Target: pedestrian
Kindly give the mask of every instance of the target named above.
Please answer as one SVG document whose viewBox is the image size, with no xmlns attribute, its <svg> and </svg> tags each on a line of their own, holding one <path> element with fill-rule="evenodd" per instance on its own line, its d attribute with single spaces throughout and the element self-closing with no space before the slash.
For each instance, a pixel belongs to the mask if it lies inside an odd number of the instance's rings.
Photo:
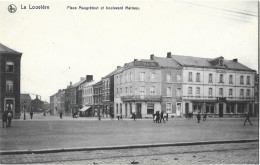
<svg viewBox="0 0 260 165">
<path fill-rule="evenodd" d="M 206 121 L 207 116 L 207 112 L 206 111 L 203 115 L 203 121 Z"/>
<path fill-rule="evenodd" d="M 132 117 L 134 120 L 135 121 L 136 120 L 136 116 L 135 113 L 132 113 Z"/>
<path fill-rule="evenodd" d="M 156 120 L 156 115 L 157 114 L 153 113 L 153 122 L 157 121 Z"/>
<path fill-rule="evenodd" d="M 114 119 L 114 115 L 115 114 L 111 113 L 111 120 Z"/>
<path fill-rule="evenodd" d="M 120 114 L 118 112 L 117 115 L 118 121 L 120 117 Z"/>
<path fill-rule="evenodd" d="M 198 124 L 200 122 L 201 118 L 200 110 L 197 115 Z"/>
<path fill-rule="evenodd" d="M 30 111 L 30 116 L 32 120 L 33 117 L 33 111 Z"/>
<path fill-rule="evenodd" d="M 60 111 L 60 119 L 62 119 L 62 115 L 63 115 L 62 111 Z"/>
<path fill-rule="evenodd" d="M 166 113 L 166 121 L 168 121 L 168 113 Z"/>
<path fill-rule="evenodd" d="M 7 127 L 8 126 L 7 123 L 7 114 L 5 110 L 2 115 L 2 124 L 3 128 L 5 125 Z"/>
<path fill-rule="evenodd" d="M 7 126 L 10 127 L 11 127 L 12 114 L 9 110 L 7 113 L 7 122 L 8 120 L 7 124 L 8 122 Z"/>
<path fill-rule="evenodd" d="M 160 124 L 162 120 L 163 120 L 165 124 L 164 116 L 164 112 L 162 111 L 161 110 L 161 114 L 160 118 L 161 116 L 160 120 Z"/>
<path fill-rule="evenodd" d="M 251 126 L 252 124 L 249 117 L 250 117 L 250 114 L 247 112 L 245 112 L 245 116 L 246 118 L 244 122 L 244 126 L 247 121 L 250 123 Z"/>
<path fill-rule="evenodd" d="M 160 119 L 160 115 L 159 111 L 156 111 L 156 123 L 159 123 Z"/>
</svg>

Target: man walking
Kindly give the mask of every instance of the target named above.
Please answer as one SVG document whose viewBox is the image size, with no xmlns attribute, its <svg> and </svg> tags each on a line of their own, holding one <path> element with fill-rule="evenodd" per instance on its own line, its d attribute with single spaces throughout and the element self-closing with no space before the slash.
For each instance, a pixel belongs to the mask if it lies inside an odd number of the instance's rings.
<svg viewBox="0 0 260 165">
<path fill-rule="evenodd" d="M 62 119 L 62 115 L 63 115 L 61 110 L 60 113 L 60 119 Z"/>
<path fill-rule="evenodd" d="M 244 123 L 244 126 L 247 121 L 250 123 L 251 126 L 252 124 L 249 118 L 250 116 L 248 112 L 246 112 L 245 115 L 246 119 Z"/>
<path fill-rule="evenodd" d="M 161 117 L 160 115 L 161 119 L 160 117 L 160 124 L 162 119 L 163 120 L 165 124 L 164 116 L 164 112 L 162 111 L 161 111 Z"/>
<path fill-rule="evenodd" d="M 199 123 L 201 119 L 201 115 L 200 112 L 198 112 L 197 117 L 198 123 Z"/>
<path fill-rule="evenodd" d="M 31 110 L 30 114 L 31 120 L 33 117 L 33 112 Z"/>
</svg>

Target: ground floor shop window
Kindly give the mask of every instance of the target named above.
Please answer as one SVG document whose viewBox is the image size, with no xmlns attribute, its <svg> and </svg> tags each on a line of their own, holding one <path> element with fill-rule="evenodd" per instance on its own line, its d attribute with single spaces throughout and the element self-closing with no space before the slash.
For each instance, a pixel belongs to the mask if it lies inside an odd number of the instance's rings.
<svg viewBox="0 0 260 165">
<path fill-rule="evenodd" d="M 116 112 L 118 115 L 118 102 L 116 105 Z"/>
<path fill-rule="evenodd" d="M 154 114 L 154 104 L 150 103 L 147 103 L 147 114 Z"/>
<path fill-rule="evenodd" d="M 120 103 L 120 114 L 122 114 L 122 103 Z"/>
<path fill-rule="evenodd" d="M 206 113 L 214 113 L 214 105 L 207 104 L 206 107 Z"/>
<path fill-rule="evenodd" d="M 201 104 L 193 104 L 193 112 L 197 111 L 201 111 L 201 106 L 202 108 Z"/>
<path fill-rule="evenodd" d="M 170 103 L 166 103 L 166 112 L 172 112 L 172 104 Z"/>
<path fill-rule="evenodd" d="M 128 103 L 130 104 L 130 114 L 132 114 L 132 103 Z"/>
<path fill-rule="evenodd" d="M 237 112 L 240 113 L 244 113 L 245 112 L 246 104 L 238 104 L 237 108 Z"/>
<path fill-rule="evenodd" d="M 228 104 L 226 108 L 226 113 L 234 113 L 235 105 L 233 104 Z"/>
</svg>

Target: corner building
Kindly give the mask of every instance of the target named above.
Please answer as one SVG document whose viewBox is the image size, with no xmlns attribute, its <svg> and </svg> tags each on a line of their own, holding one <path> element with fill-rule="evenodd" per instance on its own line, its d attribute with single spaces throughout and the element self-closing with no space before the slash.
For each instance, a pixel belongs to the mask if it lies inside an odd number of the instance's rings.
<svg viewBox="0 0 260 165">
<path fill-rule="evenodd" d="M 123 117 L 131 117 L 131 113 L 136 113 L 137 118 L 144 117 L 151 117 L 155 111 L 161 111 L 161 104 L 162 100 L 161 91 L 161 69 L 158 63 L 152 60 L 139 60 L 135 59 L 134 61 L 126 64 L 116 71 L 118 72 L 114 74 L 114 106 L 115 114 L 122 114 Z"/>
</svg>

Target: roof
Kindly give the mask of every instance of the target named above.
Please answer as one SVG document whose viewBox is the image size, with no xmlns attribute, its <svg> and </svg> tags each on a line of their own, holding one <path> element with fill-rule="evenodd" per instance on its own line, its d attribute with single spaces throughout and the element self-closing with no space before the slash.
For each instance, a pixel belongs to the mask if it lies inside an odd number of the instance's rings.
<svg viewBox="0 0 260 165">
<path fill-rule="evenodd" d="M 0 43 L 0 53 L 8 53 L 13 54 L 11 53 L 16 54 L 21 54 L 21 53 L 9 48 L 4 45 Z"/>
<path fill-rule="evenodd" d="M 214 59 L 208 58 L 196 57 L 188 56 L 172 55 L 172 58 L 178 63 L 183 66 L 189 66 L 206 67 L 212 67 L 212 68 L 216 67 L 210 61 L 214 60 L 215 58 Z M 224 59 L 223 64 L 226 68 L 231 69 L 248 70 L 253 71 L 253 70 L 246 66 L 238 62 L 236 62 L 232 60 L 225 60 Z"/>
<path fill-rule="evenodd" d="M 93 85 L 97 83 L 98 82 L 93 80 L 89 82 L 88 81 L 85 85 L 84 83 L 84 87 L 92 86 Z"/>
<path fill-rule="evenodd" d="M 79 82 L 78 82 L 74 84 L 70 87 L 73 87 L 71 88 L 76 87 L 80 85 L 86 81 L 86 78 L 81 79 Z"/>
<path fill-rule="evenodd" d="M 160 66 L 165 67 L 180 67 L 176 61 L 171 58 L 166 58 L 158 57 L 154 57 L 154 61 L 156 61 Z"/>
</svg>

